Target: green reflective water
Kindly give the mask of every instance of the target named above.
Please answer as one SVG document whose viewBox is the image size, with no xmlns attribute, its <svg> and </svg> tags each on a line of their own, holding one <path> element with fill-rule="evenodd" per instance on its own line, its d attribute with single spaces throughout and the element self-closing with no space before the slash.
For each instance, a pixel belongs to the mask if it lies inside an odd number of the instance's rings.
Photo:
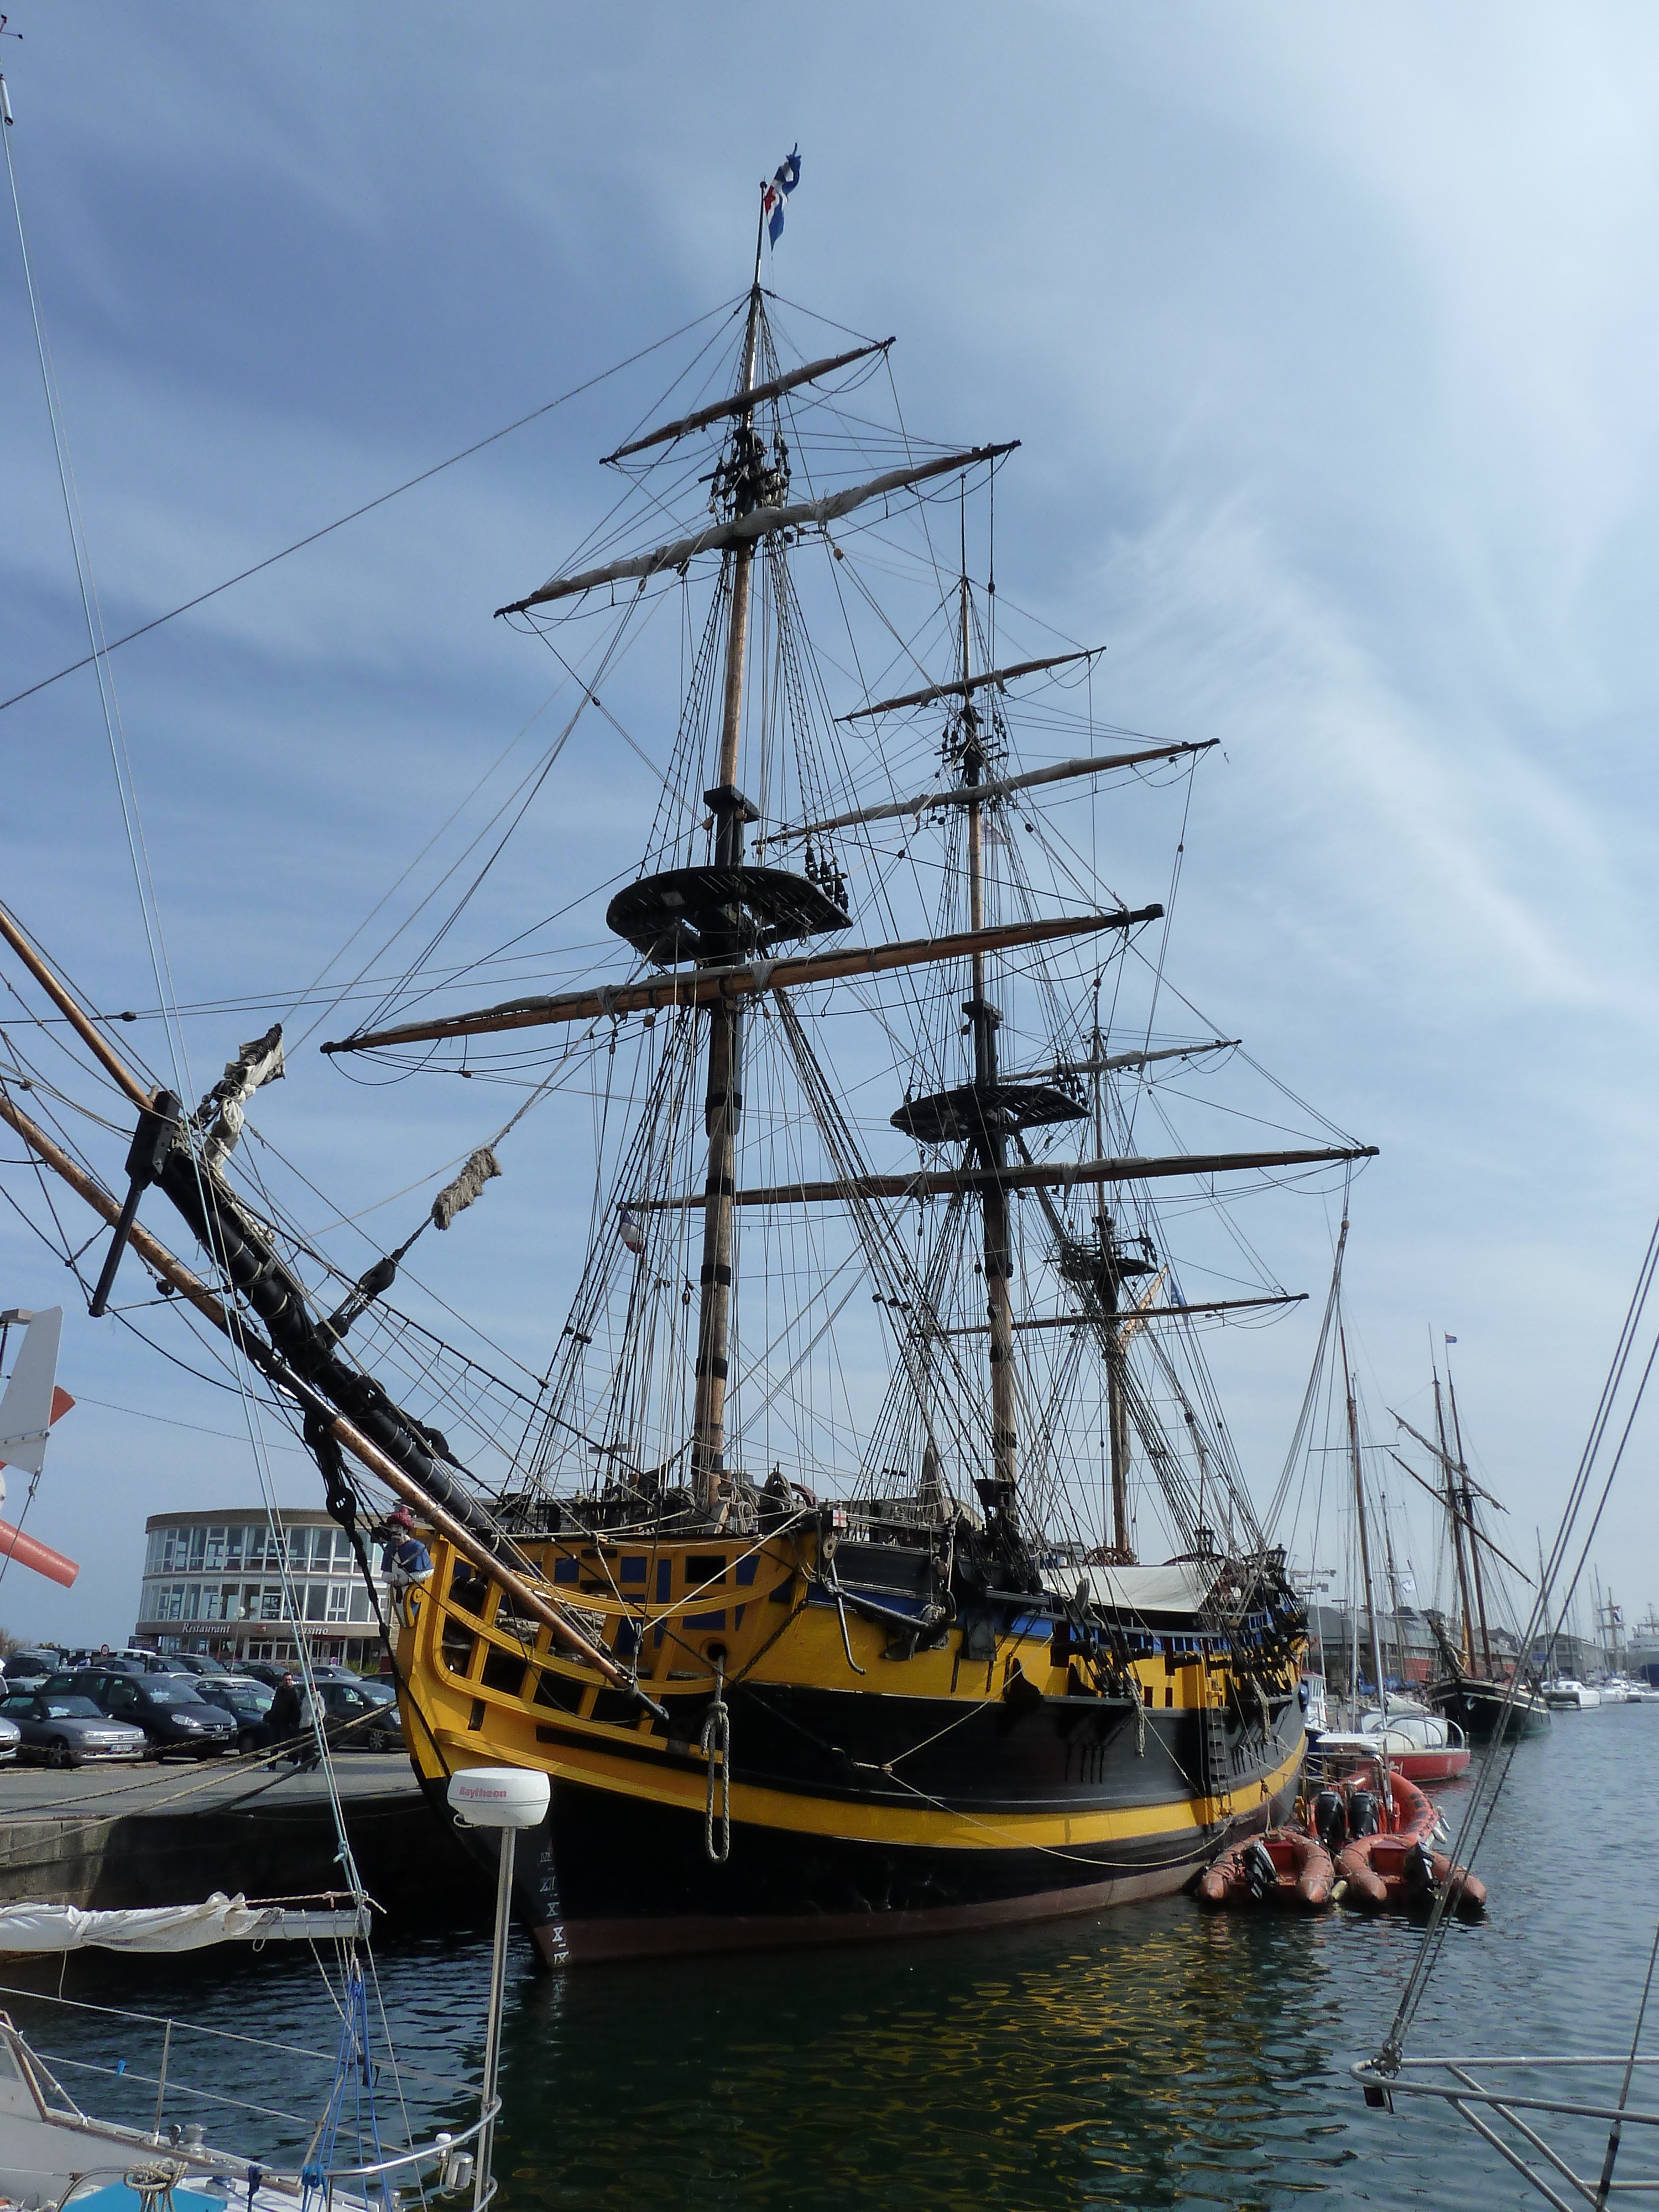
<svg viewBox="0 0 1659 2212">
<path fill-rule="evenodd" d="M 516 1945 L 505 2024 L 501 2210 L 854 2207 L 1091 2212 L 1091 2208 L 1344 2206 L 1486 2208 L 1540 2203 L 1455 2117 L 1436 2107 L 1368 2112 L 1346 2069 L 1382 2039 L 1417 1937 L 1404 1922 L 1200 1916 L 1180 1899 L 1023 1934 L 534 1976 L 526 1944 Z M 1411 2042 L 1413 2051 L 1615 2048 L 1628 2036 L 1659 1906 L 1659 1706 L 1559 1717 L 1550 1736 L 1522 1747 L 1480 1863 L 1494 1896 L 1486 1925 L 1454 1929 Z M 64 1971 L 64 1993 L 315 2045 L 333 2033 L 314 1961 L 272 1947 L 161 1963 L 76 1956 Z M 381 1943 L 381 1990 L 404 2063 L 447 2072 L 478 2066 L 489 1952 L 481 1937 Z M 129 2075 L 76 2081 L 94 2109 L 143 2111 L 155 2094 L 131 2081 L 155 2057 L 137 2031 L 6 1999 L 48 2048 L 92 2061 L 128 2060 Z M 195 2077 L 221 2090 L 314 2110 L 325 2075 L 227 2043 Z M 411 2111 L 458 2117 L 461 2105 L 409 2081 Z M 58 1967 L 3 1976 L 55 1990 Z M 1601 2154 L 1597 2132 L 1577 2146 L 1593 2166 Z M 1455 1820 L 1461 1791 L 1441 1793 Z"/>
</svg>

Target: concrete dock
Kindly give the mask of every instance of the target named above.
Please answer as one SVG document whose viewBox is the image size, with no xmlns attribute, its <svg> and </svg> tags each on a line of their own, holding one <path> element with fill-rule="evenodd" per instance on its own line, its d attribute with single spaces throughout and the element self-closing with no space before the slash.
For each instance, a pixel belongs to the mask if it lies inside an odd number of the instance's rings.
<svg viewBox="0 0 1659 2212">
<path fill-rule="evenodd" d="M 198 1902 L 216 1890 L 257 1898 L 290 1898 L 339 1889 L 342 1880 L 334 1822 L 323 1774 L 281 1766 L 273 1771 L 258 1758 L 90 1767 L 60 1772 L 36 1766 L 0 1767 L 0 1903 L 56 1900 L 95 1910 Z M 422 1796 L 404 1755 L 354 1753 L 339 1756 L 334 1768 L 349 1837 L 366 1890 L 386 1910 L 390 1926 L 412 1929 L 488 1922 L 494 1905 L 489 1883 Z"/>
</svg>

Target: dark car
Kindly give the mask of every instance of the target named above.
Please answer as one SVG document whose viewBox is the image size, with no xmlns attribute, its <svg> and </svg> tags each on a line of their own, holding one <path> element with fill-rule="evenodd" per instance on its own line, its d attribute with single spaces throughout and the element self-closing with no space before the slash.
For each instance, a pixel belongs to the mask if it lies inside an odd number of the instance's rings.
<svg viewBox="0 0 1659 2212">
<path fill-rule="evenodd" d="M 62 1662 L 58 1654 L 36 1650 L 14 1652 L 3 1662 L 4 1689 L 6 1693 L 39 1689 L 61 1668 Z"/>
<path fill-rule="evenodd" d="M 372 1686 L 354 1679 L 346 1680 L 319 1680 L 316 1692 L 325 1715 L 325 1727 L 331 1744 L 338 1748 L 358 1748 L 376 1752 L 399 1750 L 404 1747 L 401 1720 L 396 1704 L 385 1705 L 371 1693 Z"/>
<path fill-rule="evenodd" d="M 240 1753 L 266 1748 L 275 1741 L 268 1719 L 275 1693 L 265 1685 L 250 1677 L 221 1674 L 194 1678 L 198 1694 L 204 1703 L 220 1706 L 231 1714 L 237 1725 L 236 1748 Z"/>
<path fill-rule="evenodd" d="M 204 1654 L 175 1653 L 165 1656 L 165 1665 L 167 1671 L 186 1674 L 199 1677 L 221 1674 L 222 1671 L 222 1662 Z"/>
<path fill-rule="evenodd" d="M 203 1759 L 234 1747 L 237 1724 L 223 1707 L 202 1702 L 194 1676 L 176 1674 L 137 1676 L 88 1670 L 72 1678 L 74 1688 L 112 1717 L 142 1728 L 157 1757 L 179 1753 Z"/>
<path fill-rule="evenodd" d="M 245 1660 L 235 1662 L 228 1671 L 234 1675 L 245 1677 L 264 1683 L 273 1690 L 280 1685 L 285 1674 L 293 1670 L 287 1666 L 269 1661 Z"/>
<path fill-rule="evenodd" d="M 43 1690 L 15 1693 L 0 1701 L 0 1717 L 17 1725 L 24 1753 L 55 1767 L 66 1768 L 99 1760 L 139 1759 L 148 1751 L 148 1740 L 142 1728 L 114 1720 L 87 1695 Z"/>
</svg>

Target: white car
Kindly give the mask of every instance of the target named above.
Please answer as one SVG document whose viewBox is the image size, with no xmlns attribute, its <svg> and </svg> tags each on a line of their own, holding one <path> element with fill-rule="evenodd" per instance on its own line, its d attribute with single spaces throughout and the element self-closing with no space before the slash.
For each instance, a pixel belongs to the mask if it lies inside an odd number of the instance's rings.
<svg viewBox="0 0 1659 2212">
<path fill-rule="evenodd" d="M 0 1713 L 0 1763 L 8 1763 L 16 1759 L 21 1736 L 21 1732 L 15 1721 Z"/>
</svg>

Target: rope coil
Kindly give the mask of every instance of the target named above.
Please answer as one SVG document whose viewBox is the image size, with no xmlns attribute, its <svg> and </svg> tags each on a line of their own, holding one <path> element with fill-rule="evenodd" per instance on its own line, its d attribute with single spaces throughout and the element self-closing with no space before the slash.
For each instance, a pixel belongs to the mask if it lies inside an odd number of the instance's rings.
<svg viewBox="0 0 1659 2212">
<path fill-rule="evenodd" d="M 701 1747 L 707 1762 L 707 1785 L 703 1847 L 708 1862 L 716 1865 L 726 1863 L 730 1850 L 730 1714 L 724 1698 L 724 1658 L 715 1661 L 715 1692 L 701 1730 Z M 717 1774 L 719 1842 L 716 1846 L 716 1822 Z"/>
</svg>

